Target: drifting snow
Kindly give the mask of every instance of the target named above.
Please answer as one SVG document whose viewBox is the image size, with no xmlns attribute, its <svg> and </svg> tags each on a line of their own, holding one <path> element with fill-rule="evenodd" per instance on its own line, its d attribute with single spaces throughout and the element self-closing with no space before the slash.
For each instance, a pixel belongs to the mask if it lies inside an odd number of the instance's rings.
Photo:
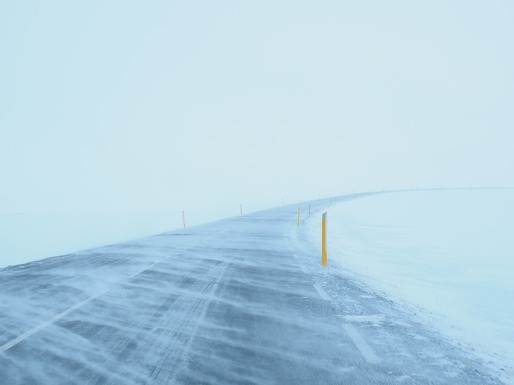
<svg viewBox="0 0 514 385">
<path fill-rule="evenodd" d="M 329 264 L 336 262 L 352 275 L 397 301 L 412 305 L 427 320 L 449 337 L 477 351 L 485 362 L 493 366 L 512 382 L 512 364 L 514 360 L 514 252 L 512 236 L 514 228 L 514 194 L 512 190 L 446 190 L 442 191 L 420 191 L 375 195 L 333 206 L 328 209 L 328 244 Z M 312 241 L 319 243 L 320 234 L 319 218 L 307 221 Z"/>
<path fill-rule="evenodd" d="M 317 259 L 319 243 L 312 244 L 305 235 L 307 227 L 296 223 L 298 206 L 285 206 L 134 241 L 0 269 L 0 384 L 196 384 L 342 384 L 370 384 L 499 385 L 498 376 L 486 368 L 470 354 L 457 348 L 390 301 L 363 287 L 360 283 L 342 276 L 345 272 L 333 265 L 324 270 Z M 305 217 L 316 217 L 330 203 L 327 199 L 300 205 Z"/>
</svg>

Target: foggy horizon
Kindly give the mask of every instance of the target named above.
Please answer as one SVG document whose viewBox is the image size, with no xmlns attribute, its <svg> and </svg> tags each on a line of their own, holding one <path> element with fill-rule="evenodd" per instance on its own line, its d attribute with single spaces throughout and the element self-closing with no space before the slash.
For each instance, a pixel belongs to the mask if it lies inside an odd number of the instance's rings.
<svg viewBox="0 0 514 385">
<path fill-rule="evenodd" d="M 3 59 L 0 65 L 0 213 L 116 213 L 170 210 L 179 225 L 181 211 L 199 211 L 198 221 L 238 214 L 240 203 L 249 211 L 294 202 L 360 191 L 418 187 L 513 186 L 512 166 L 513 82 L 514 53 L 509 48 L 514 31 L 511 21 L 513 5 L 506 2 L 392 2 L 344 3 L 324 0 L 314 7 L 308 2 L 276 2 L 240 3 L 236 1 L 179 3 L 93 2 L 74 4 L 58 1 L 43 4 L 7 1 L 0 4 L 0 46 Z"/>
</svg>

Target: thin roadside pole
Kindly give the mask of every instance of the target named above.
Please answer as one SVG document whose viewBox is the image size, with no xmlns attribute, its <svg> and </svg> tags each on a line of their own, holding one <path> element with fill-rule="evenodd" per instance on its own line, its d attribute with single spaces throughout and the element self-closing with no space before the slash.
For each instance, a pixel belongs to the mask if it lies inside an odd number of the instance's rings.
<svg viewBox="0 0 514 385">
<path fill-rule="evenodd" d="M 184 228 L 186 228 L 186 224 L 185 215 L 184 211 L 182 211 L 183 227 Z"/>
<path fill-rule="evenodd" d="M 322 213 L 322 266 L 325 267 L 327 266 L 327 250 L 326 241 L 327 221 L 327 212 Z"/>
</svg>

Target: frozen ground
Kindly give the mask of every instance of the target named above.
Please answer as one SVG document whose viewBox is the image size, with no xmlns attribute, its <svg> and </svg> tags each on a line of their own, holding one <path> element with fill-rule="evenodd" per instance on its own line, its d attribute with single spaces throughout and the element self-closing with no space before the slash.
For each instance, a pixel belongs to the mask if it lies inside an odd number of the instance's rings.
<svg viewBox="0 0 514 385">
<path fill-rule="evenodd" d="M 171 213 L 167 213 L 127 214 L 51 214 L 17 213 L 0 213 L 0 267 L 19 264 L 85 249 L 124 241 L 150 235 L 170 229 Z"/>
<path fill-rule="evenodd" d="M 419 322 L 412 314 L 365 287 L 357 280 L 342 276 L 339 268 L 321 269 L 319 261 L 319 245 L 308 241 L 308 226 L 296 226 L 297 206 L 286 206 L 139 240 L 0 269 L 0 384 L 353 384 L 449 384 L 472 385 L 501 384 L 497 376 L 473 355 L 448 342 L 435 330 Z M 310 218 L 317 218 L 328 201 L 317 201 L 312 204 Z M 308 217 L 308 204 L 302 204 L 304 217 Z M 340 202 L 353 197 L 340 197 Z"/>
<path fill-rule="evenodd" d="M 319 244 L 309 241 L 307 225 L 296 226 L 297 206 L 286 206 L 139 240 L 0 269 L 0 384 L 339 384 L 453 384 L 468 385 L 501 384 L 495 374 L 471 354 L 450 343 L 435 330 L 419 322 L 411 313 L 366 287 L 333 264 L 329 269 L 321 269 L 319 261 Z M 310 218 L 317 218 L 329 201 L 312 202 Z M 301 205 L 305 218 L 309 218 L 307 202 Z"/>
<path fill-rule="evenodd" d="M 169 209 L 162 210 L 148 210 L 122 213 L 118 212 L 56 213 L 16 213 L 0 212 L 0 268 L 73 252 L 148 236 L 166 231 L 172 228 L 182 228 L 181 208 Z M 186 210 L 186 220 L 188 225 L 210 222 L 217 219 L 239 214 L 239 204 L 208 209 L 199 208 Z M 245 205 L 244 210 L 255 210 L 259 207 L 249 207 Z"/>
<path fill-rule="evenodd" d="M 514 250 L 513 242 L 514 226 L 514 190 L 443 190 L 388 193 L 365 197 L 328 208 L 329 223 L 328 240 L 330 261 L 338 263 L 347 274 L 379 292 L 385 293 L 386 297 L 405 304 L 444 334 L 470 351 L 496 370 L 508 383 L 514 383 Z M 307 222 L 312 240 L 320 242 L 319 218 Z"/>
</svg>

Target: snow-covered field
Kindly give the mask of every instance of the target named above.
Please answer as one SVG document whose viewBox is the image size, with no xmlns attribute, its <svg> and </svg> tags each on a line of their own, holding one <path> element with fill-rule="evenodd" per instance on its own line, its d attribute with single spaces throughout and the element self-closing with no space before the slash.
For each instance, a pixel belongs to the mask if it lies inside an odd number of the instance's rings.
<svg viewBox="0 0 514 385">
<path fill-rule="evenodd" d="M 0 213 L 0 268 L 29 262 L 49 257 L 71 253 L 78 251 L 145 237 L 182 227 L 182 216 L 180 208 L 170 209 L 121 213 L 105 212 L 77 213 L 54 213 L 50 214 L 32 213 Z M 239 205 L 230 205 L 206 209 L 190 209 L 186 211 L 186 221 L 188 226 L 204 223 L 239 214 Z M 249 207 L 244 206 L 244 210 L 255 210 L 262 207 L 256 205 Z"/>
<path fill-rule="evenodd" d="M 367 285 L 410 308 L 452 340 L 475 352 L 488 364 L 500 371 L 509 383 L 513 382 L 514 341 L 514 190 L 432 190 L 388 193 L 365 197 L 329 207 L 328 212 L 328 251 L 329 263 L 338 263 L 351 275 L 360 279 Z M 307 223 L 313 242 L 319 242 L 320 236 L 319 218 L 312 218 Z"/>
<path fill-rule="evenodd" d="M 15 265 L 45 258 L 74 252 L 81 250 L 124 241 L 165 231 L 170 228 L 170 217 L 169 213 L 143 215 L 103 214 L 60 215 L 28 214 L 13 214 L 0 214 L 0 268 L 11 265 Z"/>
</svg>

